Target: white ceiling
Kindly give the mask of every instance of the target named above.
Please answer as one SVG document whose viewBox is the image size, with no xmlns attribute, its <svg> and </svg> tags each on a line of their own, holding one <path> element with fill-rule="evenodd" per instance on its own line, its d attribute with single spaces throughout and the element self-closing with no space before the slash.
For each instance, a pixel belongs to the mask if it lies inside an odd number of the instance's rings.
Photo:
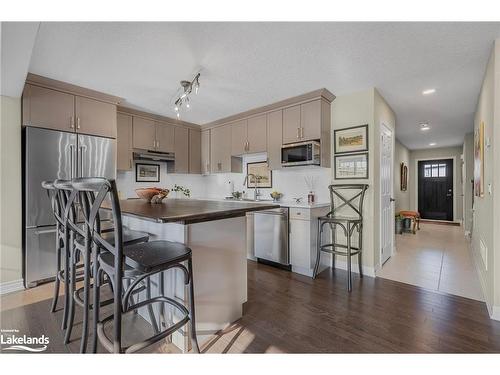
<svg viewBox="0 0 500 375">
<path fill-rule="evenodd" d="M 473 115 L 486 64 L 495 38 L 500 37 L 500 23 L 42 23 L 31 58 L 30 72 L 126 98 L 126 105 L 172 117 L 174 113 L 171 101 L 182 79 L 190 79 L 198 69 L 202 69 L 200 94 L 193 99 L 192 110 L 182 114 L 182 119 L 201 124 L 326 86 L 335 96 L 375 86 L 397 113 L 397 138 L 411 149 L 426 148 L 431 141 L 442 147 L 461 144 L 465 133 L 472 130 Z M 433 129 L 423 135 L 418 126 L 420 121 L 428 121 Z M 437 88 L 435 95 L 423 97 L 421 91 L 428 88 Z"/>
</svg>

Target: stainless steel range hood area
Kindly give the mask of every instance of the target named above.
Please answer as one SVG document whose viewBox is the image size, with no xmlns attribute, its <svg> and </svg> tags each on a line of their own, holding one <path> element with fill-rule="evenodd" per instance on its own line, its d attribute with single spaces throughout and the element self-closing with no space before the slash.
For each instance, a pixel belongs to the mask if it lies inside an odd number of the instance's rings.
<svg viewBox="0 0 500 375">
<path fill-rule="evenodd" d="M 175 154 L 171 152 L 166 152 L 168 153 L 163 152 L 147 151 L 138 151 L 140 150 L 133 152 L 133 159 L 136 160 L 162 161 L 167 162 L 174 162 L 175 160 Z"/>
</svg>

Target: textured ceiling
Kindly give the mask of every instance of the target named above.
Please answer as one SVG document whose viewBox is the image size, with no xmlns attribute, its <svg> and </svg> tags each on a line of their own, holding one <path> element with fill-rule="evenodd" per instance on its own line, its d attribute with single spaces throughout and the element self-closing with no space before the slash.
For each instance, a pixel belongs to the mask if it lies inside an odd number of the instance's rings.
<svg viewBox="0 0 500 375">
<path fill-rule="evenodd" d="M 201 68 L 201 89 L 199 95 L 193 98 L 191 111 L 182 114 L 182 119 L 197 123 L 204 123 L 293 96 L 324 87 L 337 95 L 376 86 L 397 114 L 397 138 L 411 149 L 428 147 L 429 142 L 436 142 L 438 146 L 460 145 L 465 133 L 472 130 L 473 115 L 486 64 L 495 38 L 500 37 L 500 23 L 42 23 L 31 59 L 30 72 L 126 98 L 126 105 L 172 117 L 174 113 L 171 102 L 181 79 L 189 79 Z M 417 127 L 420 121 L 428 121 L 433 129 L 423 135 Z M 421 91 L 428 88 L 437 88 L 434 95 L 422 96 Z"/>
</svg>

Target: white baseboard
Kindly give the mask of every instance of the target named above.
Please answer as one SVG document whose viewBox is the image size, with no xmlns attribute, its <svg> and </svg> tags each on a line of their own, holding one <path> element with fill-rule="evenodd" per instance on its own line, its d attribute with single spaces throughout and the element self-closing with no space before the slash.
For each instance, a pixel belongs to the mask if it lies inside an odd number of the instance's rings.
<svg viewBox="0 0 500 375">
<path fill-rule="evenodd" d="M 494 320 L 500 321 L 500 306 L 492 306 L 492 310 L 490 314 L 490 318 Z"/>
<path fill-rule="evenodd" d="M 22 290 L 24 289 L 24 284 L 23 279 L 18 279 L 20 280 L 16 280 L 8 282 L 0 283 L 0 295 L 2 295 Z"/>
<path fill-rule="evenodd" d="M 375 269 L 372 267 L 362 266 L 363 275 L 365 275 L 371 277 L 375 277 Z M 347 262 L 342 260 L 338 260 L 338 256 L 335 262 L 335 268 L 346 270 L 347 268 Z M 354 273 L 359 273 L 358 271 L 358 267 L 357 263 L 352 263 L 351 270 Z"/>
</svg>

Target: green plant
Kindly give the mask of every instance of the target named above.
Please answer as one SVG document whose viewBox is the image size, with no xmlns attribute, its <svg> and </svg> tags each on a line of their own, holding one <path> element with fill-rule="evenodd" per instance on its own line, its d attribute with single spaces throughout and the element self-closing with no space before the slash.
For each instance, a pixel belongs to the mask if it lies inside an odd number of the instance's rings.
<svg viewBox="0 0 500 375">
<path fill-rule="evenodd" d="M 172 190 L 172 191 L 177 192 L 182 192 L 186 197 L 190 197 L 190 189 L 179 185 L 175 184 L 173 189 Z"/>
</svg>

